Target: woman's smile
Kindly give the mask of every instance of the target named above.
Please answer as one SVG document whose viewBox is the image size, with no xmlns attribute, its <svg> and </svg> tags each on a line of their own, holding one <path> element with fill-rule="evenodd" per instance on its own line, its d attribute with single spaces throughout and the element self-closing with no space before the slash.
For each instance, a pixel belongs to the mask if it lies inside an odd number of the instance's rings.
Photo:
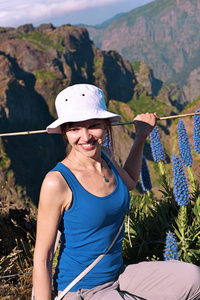
<svg viewBox="0 0 200 300">
<path fill-rule="evenodd" d="M 83 149 L 88 150 L 92 150 L 94 147 L 95 146 L 94 143 L 85 143 L 80 145 Z"/>
</svg>

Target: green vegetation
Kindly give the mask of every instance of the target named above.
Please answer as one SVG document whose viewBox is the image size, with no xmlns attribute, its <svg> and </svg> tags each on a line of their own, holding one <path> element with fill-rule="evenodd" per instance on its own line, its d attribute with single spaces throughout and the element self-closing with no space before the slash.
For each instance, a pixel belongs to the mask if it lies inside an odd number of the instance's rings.
<svg viewBox="0 0 200 300">
<path fill-rule="evenodd" d="M 163 255 L 165 247 L 166 233 L 169 229 L 176 233 L 178 249 L 179 260 L 200 265 L 200 206 L 199 202 L 200 190 L 198 182 L 195 177 L 195 190 L 190 190 L 190 201 L 187 208 L 180 209 L 175 199 L 173 188 L 173 180 L 171 175 L 172 164 L 163 164 L 162 169 L 158 163 L 148 161 L 150 167 L 153 186 L 152 190 L 141 193 L 136 190 L 131 193 L 130 228 L 131 247 L 129 243 L 128 230 L 128 220 L 126 220 L 126 231 L 123 243 L 123 258 L 125 263 L 137 263 L 141 261 L 146 261 L 163 260 Z M 23 218 L 12 221 L 12 232 L 14 235 L 15 228 L 21 232 L 20 236 L 14 236 L 14 243 L 12 251 L 8 254 L 0 257 L 0 276 L 8 276 L 12 274 L 21 274 L 13 277 L 1 279 L 1 289 L 0 296 L 3 300 L 8 295 L 14 299 L 25 299 L 31 295 L 32 283 L 32 266 L 35 237 L 36 210 L 30 206 L 30 201 L 24 200 L 28 213 L 24 220 L 29 226 L 23 228 L 19 221 Z M 125 120 L 130 120 L 134 113 L 127 104 L 118 101 L 112 100 L 109 107 L 112 111 L 122 114 Z M 7 183 L 2 182 L 1 197 L 1 201 L 5 207 L 6 203 L 12 203 L 8 201 L 10 194 L 9 189 L 13 179 L 12 171 L 7 177 Z M 15 210 L 16 215 L 20 213 L 21 206 Z M 177 138 L 177 133 L 173 133 L 173 138 Z M 6 217 L 2 220 L 2 224 L 8 219 Z M 23 190 L 19 188 L 19 193 L 22 194 Z M 53 266 L 56 264 L 56 255 Z M 127 138 L 124 134 L 122 140 Z M 137 100 L 131 102 L 139 102 Z"/>
<path fill-rule="evenodd" d="M 93 67 L 94 70 L 93 75 L 95 78 L 96 84 L 99 86 L 105 85 L 105 83 L 106 79 L 103 71 L 103 67 L 104 59 L 103 55 L 99 57 L 98 56 L 94 56 Z"/>
<path fill-rule="evenodd" d="M 126 122 L 132 121 L 135 116 L 135 112 L 132 110 L 130 108 L 127 104 L 119 101 L 114 100 L 110 100 L 109 103 L 108 110 L 112 112 L 116 113 L 122 116 L 122 120 Z"/>
<path fill-rule="evenodd" d="M 2 170 L 6 170 L 10 167 L 11 161 L 9 157 L 8 157 L 6 153 L 2 142 L 0 142 L 0 167 Z"/>
<path fill-rule="evenodd" d="M 140 71 L 141 61 L 136 61 L 131 64 L 135 73 L 138 73 Z"/>
<path fill-rule="evenodd" d="M 160 117 L 164 116 L 166 112 L 170 111 L 169 110 L 169 108 L 166 104 L 153 99 L 149 96 L 146 96 L 146 92 L 142 93 L 137 101 L 133 99 L 127 103 L 135 113 L 137 115 L 138 113 L 153 112 L 157 112 L 157 115 Z"/>
<path fill-rule="evenodd" d="M 38 70 L 33 73 L 35 76 L 37 80 L 47 80 L 45 79 L 50 78 L 56 80 L 57 78 L 57 76 L 53 73 L 49 71 L 45 70 Z"/>
<path fill-rule="evenodd" d="M 200 95 L 197 99 L 190 103 L 184 108 L 183 112 L 183 114 L 185 110 L 186 111 L 191 107 L 195 107 L 200 101 Z"/>
<path fill-rule="evenodd" d="M 35 240 L 36 214 L 36 210 L 27 196 L 24 188 L 15 184 L 14 171 L 10 170 L 4 173 L 4 177 L 1 177 L 0 186 L 1 210 L 0 227 L 2 240 L 0 240 L 1 245 L 0 266 L 0 283 L 1 287 L 0 296 L 1 299 L 6 299 L 8 298 L 17 300 L 30 298 L 32 286 L 32 274 L 31 274 L 33 263 L 33 255 Z M 9 277 L 12 274 L 20 274 L 22 275 L 17 275 Z"/>
<path fill-rule="evenodd" d="M 29 33 L 24 34 L 26 33 L 19 32 L 18 36 L 16 36 L 16 39 L 25 39 L 32 43 L 33 44 L 39 49 L 43 52 L 45 52 L 46 48 L 46 47 L 51 48 L 55 48 L 53 49 L 64 51 L 64 46 L 62 46 L 62 36 L 58 36 L 56 41 L 56 43 L 54 39 L 46 34 L 36 31 Z"/>
<path fill-rule="evenodd" d="M 0 161 L 0 168 L 4 169 L 9 167 L 9 166 L 11 162 L 9 157 L 2 157 Z"/>
<path fill-rule="evenodd" d="M 51 39 L 46 36 L 47 35 L 42 33 L 35 31 L 31 33 L 26 33 L 19 32 L 19 35 L 15 37 L 17 38 L 15 39 L 25 39 L 32 43 L 36 46 L 42 51 L 46 50 L 44 46 L 53 47 L 53 43 Z"/>
<path fill-rule="evenodd" d="M 126 226 L 126 236 L 124 240 L 124 259 L 126 263 L 135 263 L 146 260 L 163 260 L 166 238 L 166 232 L 170 230 L 175 232 L 177 240 L 179 260 L 200 265 L 200 210 L 199 199 L 200 192 L 199 185 L 196 186 L 196 190 L 190 193 L 190 201 L 188 205 L 184 207 L 180 207 L 175 200 L 175 196 L 173 190 L 173 182 L 165 171 L 164 174 L 160 174 L 160 187 L 161 197 L 157 198 L 152 191 L 147 191 L 142 195 L 135 196 L 132 192 L 131 202 L 130 223 L 130 232 L 132 247 L 129 246 L 128 229 Z M 159 173 L 159 168 L 156 168 L 157 172 Z"/>
<path fill-rule="evenodd" d="M 104 60 L 104 57 L 103 56 L 99 57 L 95 56 L 94 58 L 93 65 L 94 63 L 94 68 L 95 70 L 102 69 Z"/>
</svg>

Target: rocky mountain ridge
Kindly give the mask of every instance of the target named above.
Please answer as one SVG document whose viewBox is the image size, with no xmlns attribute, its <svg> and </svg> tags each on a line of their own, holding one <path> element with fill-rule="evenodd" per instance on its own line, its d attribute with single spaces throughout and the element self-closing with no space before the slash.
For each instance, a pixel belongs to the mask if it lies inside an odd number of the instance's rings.
<svg viewBox="0 0 200 300">
<path fill-rule="evenodd" d="M 179 112 L 187 103 L 183 92 L 174 84 L 169 85 L 154 78 L 153 72 L 149 66 L 144 63 L 138 62 L 132 65 L 115 51 L 103 51 L 96 47 L 90 39 L 86 29 L 67 25 L 56 28 L 51 24 L 44 24 L 35 28 L 30 23 L 16 29 L 12 28 L 0 28 L 0 123 L 1 133 L 43 129 L 55 119 L 56 113 L 54 107 L 54 101 L 57 93 L 67 86 L 77 83 L 87 83 L 94 84 L 102 88 L 105 94 L 107 104 L 111 110 L 121 113 L 124 120 L 132 120 L 137 113 L 149 110 L 158 111 L 160 115 Z M 37 202 L 40 185 L 45 175 L 65 153 L 65 146 L 60 135 L 50 135 L 46 134 L 41 135 L 17 136 L 1 138 L 1 160 L 0 164 L 3 174 L 12 170 L 17 183 L 27 190 L 28 195 Z M 123 143 L 116 144 L 116 150 L 119 161 L 123 163 L 128 150 L 134 137 L 130 129 L 117 127 L 114 134 L 120 139 L 124 136 Z M 165 123 L 166 129 L 169 124 Z"/>
<path fill-rule="evenodd" d="M 154 71 L 155 77 L 163 81 L 178 83 L 181 88 L 183 88 L 187 98 L 190 102 L 197 98 L 200 94 L 199 82 L 200 76 L 200 62 L 199 58 L 200 48 L 200 35 L 199 31 L 200 21 L 200 4 L 199 0 L 155 0 L 155 1 L 124 14 L 115 19 L 105 27 L 99 28 L 100 27 L 85 26 L 89 33 L 90 37 L 98 47 L 105 51 L 114 50 L 118 51 L 122 56 L 132 62 L 139 60 L 148 63 Z"/>
</svg>

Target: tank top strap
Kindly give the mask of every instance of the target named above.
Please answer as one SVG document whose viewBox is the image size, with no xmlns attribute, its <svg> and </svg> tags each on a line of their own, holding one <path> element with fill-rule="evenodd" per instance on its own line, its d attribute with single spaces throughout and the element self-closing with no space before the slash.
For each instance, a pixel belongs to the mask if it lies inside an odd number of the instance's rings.
<svg viewBox="0 0 200 300">
<path fill-rule="evenodd" d="M 81 189 L 82 187 L 72 172 L 71 172 L 69 168 L 60 162 L 56 163 L 58 164 L 50 171 L 59 171 L 65 179 L 69 186 L 73 193 L 74 192 L 75 192 L 79 186 Z"/>
</svg>

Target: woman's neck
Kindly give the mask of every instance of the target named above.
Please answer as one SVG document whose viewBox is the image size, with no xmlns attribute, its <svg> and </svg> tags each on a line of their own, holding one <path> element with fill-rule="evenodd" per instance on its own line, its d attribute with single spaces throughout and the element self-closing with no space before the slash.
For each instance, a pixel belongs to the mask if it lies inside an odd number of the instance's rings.
<svg viewBox="0 0 200 300">
<path fill-rule="evenodd" d="M 101 153 L 97 155 L 97 153 L 94 157 L 83 155 L 83 154 L 76 151 L 72 151 L 68 154 L 67 159 L 69 160 L 78 163 L 82 166 L 86 168 L 89 168 L 94 169 L 98 171 L 101 171 L 102 165 L 101 167 L 102 163 Z"/>
</svg>

